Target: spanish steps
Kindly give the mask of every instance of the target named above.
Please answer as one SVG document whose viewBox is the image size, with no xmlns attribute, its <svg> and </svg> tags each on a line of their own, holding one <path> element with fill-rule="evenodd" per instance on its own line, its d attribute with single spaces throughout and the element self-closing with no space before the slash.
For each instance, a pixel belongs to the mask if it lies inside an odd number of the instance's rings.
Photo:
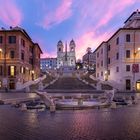
<svg viewBox="0 0 140 140">
<path fill-rule="evenodd" d="M 53 91 L 58 92 L 62 91 L 61 92 L 63 91 L 66 92 L 90 92 L 96 89 L 88 84 L 86 84 L 81 81 L 74 75 L 69 76 L 67 75 L 61 75 L 58 80 L 54 83 L 48 86 L 46 89 L 48 92 L 55 92 Z"/>
</svg>

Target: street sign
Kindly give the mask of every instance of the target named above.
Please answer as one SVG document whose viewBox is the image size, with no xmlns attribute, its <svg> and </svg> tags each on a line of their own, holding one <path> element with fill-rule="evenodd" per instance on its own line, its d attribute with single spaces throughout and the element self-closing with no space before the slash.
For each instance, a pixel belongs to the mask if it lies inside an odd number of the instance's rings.
<svg viewBox="0 0 140 140">
<path fill-rule="evenodd" d="M 133 63 L 132 68 L 133 73 L 138 73 L 139 71 L 139 64 L 134 64 Z"/>
</svg>

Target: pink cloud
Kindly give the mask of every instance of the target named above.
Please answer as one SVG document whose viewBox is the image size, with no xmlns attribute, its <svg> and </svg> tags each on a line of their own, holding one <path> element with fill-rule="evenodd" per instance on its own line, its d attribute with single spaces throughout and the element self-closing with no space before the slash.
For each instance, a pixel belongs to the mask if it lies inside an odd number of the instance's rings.
<svg viewBox="0 0 140 140">
<path fill-rule="evenodd" d="M 2 21 L 5 25 L 14 26 L 20 25 L 22 20 L 22 14 L 21 12 L 15 3 L 15 1 L 13 0 L 8 1 L 10 0 L 4 0 L 3 4 L 1 1 L 0 8 L 0 21 Z"/>
<path fill-rule="evenodd" d="M 105 14 L 99 21 L 96 27 L 97 28 L 98 28 L 107 24 L 112 18 L 118 14 L 120 14 L 122 11 L 123 13 L 123 11 L 127 6 L 131 5 L 136 1 L 134 0 L 125 0 L 121 1 L 123 0 L 119 0 L 115 1 L 117 0 L 112 0 L 110 3 L 108 8 L 107 9 L 106 11 L 105 7 L 102 12 L 106 13 Z M 107 2 L 108 1 L 104 0 L 105 1 Z"/>
<path fill-rule="evenodd" d="M 62 2 L 58 8 L 54 11 L 51 12 L 47 14 L 44 20 L 40 25 L 47 29 L 53 26 L 54 25 L 59 24 L 70 17 L 72 14 L 72 8 L 71 10 L 72 2 L 74 0 L 62 0 Z"/>
<path fill-rule="evenodd" d="M 100 30 L 101 28 L 105 30 L 104 26 L 108 24 L 112 19 L 114 17 L 124 11 L 128 6 L 132 5 L 135 1 L 136 0 L 111 0 L 108 5 L 108 0 L 102 0 L 94 1 L 96 0 L 91 0 L 89 5 L 84 3 L 80 3 L 79 8 L 82 7 L 83 7 L 80 12 L 81 12 L 81 16 L 82 14 L 80 21 L 82 22 L 78 22 L 77 26 L 79 30 L 83 30 L 83 31 L 82 35 L 79 35 L 76 40 L 77 48 L 77 58 L 81 58 L 86 52 L 87 47 L 91 47 L 93 51 L 102 41 L 106 41 L 115 31 L 113 28 L 113 26 L 108 29 L 108 32 L 104 31 L 104 33 L 100 32 Z M 84 29 L 81 28 L 84 27 Z M 98 36 L 97 34 L 98 31 Z M 98 6 L 98 10 L 97 8 Z"/>
<path fill-rule="evenodd" d="M 111 36 L 112 32 L 112 31 L 108 32 L 105 32 L 104 34 L 97 36 L 95 36 L 97 35 L 93 33 L 95 32 L 88 32 L 83 35 L 80 37 L 76 39 L 76 47 L 77 45 L 76 50 L 76 55 L 77 59 L 81 59 L 84 54 L 86 53 L 86 49 L 89 47 L 91 47 L 91 48 L 93 52 L 96 48 L 101 42 L 106 40 Z"/>
</svg>

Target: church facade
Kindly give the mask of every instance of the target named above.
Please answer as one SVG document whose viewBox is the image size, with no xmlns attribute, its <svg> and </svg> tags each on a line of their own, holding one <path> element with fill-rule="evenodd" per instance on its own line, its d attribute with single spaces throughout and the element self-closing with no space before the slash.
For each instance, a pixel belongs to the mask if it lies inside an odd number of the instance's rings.
<svg viewBox="0 0 140 140">
<path fill-rule="evenodd" d="M 67 45 L 67 43 L 65 43 L 65 46 L 61 40 L 57 43 L 57 68 L 59 68 L 57 69 L 66 67 L 75 68 L 76 63 L 76 59 L 75 50 L 76 45 L 74 41 L 75 40 L 71 40 L 69 44 L 69 48 Z"/>
</svg>

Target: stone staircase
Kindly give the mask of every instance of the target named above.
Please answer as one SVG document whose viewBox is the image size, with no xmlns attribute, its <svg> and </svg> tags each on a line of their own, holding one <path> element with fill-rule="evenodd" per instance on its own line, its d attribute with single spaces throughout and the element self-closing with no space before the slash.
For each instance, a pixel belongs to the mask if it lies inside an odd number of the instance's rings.
<svg viewBox="0 0 140 140">
<path fill-rule="evenodd" d="M 82 91 L 80 92 L 85 91 L 94 90 L 96 89 L 91 86 L 86 84 L 81 81 L 75 76 L 74 75 L 72 76 L 66 76 L 62 75 L 64 76 L 60 76 L 58 80 L 53 84 L 49 85 L 46 89 L 48 91 L 52 90 L 55 91 L 63 91 L 61 90 L 65 91 L 69 91 L 67 92 L 74 91 Z"/>
<path fill-rule="evenodd" d="M 97 80 L 94 80 L 90 78 L 90 74 L 86 73 L 88 74 L 80 75 L 80 77 L 81 79 L 86 81 L 91 84 L 95 84 L 96 85 L 97 84 Z"/>
<path fill-rule="evenodd" d="M 49 74 L 45 74 L 46 76 L 46 78 L 42 80 L 43 87 L 44 86 L 46 85 L 44 84 L 48 84 L 55 79 L 55 77 Z M 32 91 L 40 89 L 39 88 L 39 83 L 36 84 L 32 85 L 31 84 L 30 89 Z"/>
</svg>

